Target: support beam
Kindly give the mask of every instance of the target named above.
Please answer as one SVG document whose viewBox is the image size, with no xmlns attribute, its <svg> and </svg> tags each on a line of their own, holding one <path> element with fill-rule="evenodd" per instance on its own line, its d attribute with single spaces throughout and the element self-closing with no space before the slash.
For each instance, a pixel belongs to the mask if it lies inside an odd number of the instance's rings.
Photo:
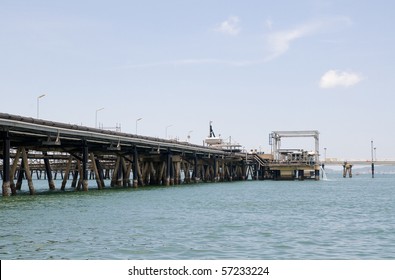
<svg viewBox="0 0 395 280">
<path fill-rule="evenodd" d="M 104 188 L 105 188 L 104 178 L 105 178 L 102 166 L 99 159 L 97 158 L 96 157 L 95 162 L 98 172 L 99 178 L 101 183 L 101 187 Z"/>
<path fill-rule="evenodd" d="M 10 177 L 10 140 L 9 136 L 8 131 L 4 131 L 2 136 L 3 140 L 3 174 L 2 195 L 5 196 L 10 196 L 11 192 Z"/>
<path fill-rule="evenodd" d="M 112 174 L 111 183 L 111 187 L 119 186 L 118 185 L 119 172 L 120 164 L 120 156 L 117 156 L 117 159 L 115 163 L 114 169 Z"/>
<path fill-rule="evenodd" d="M 23 146 L 22 148 L 22 156 L 23 162 L 26 178 L 28 182 L 28 186 L 30 194 L 33 195 L 35 194 L 35 190 L 34 187 L 30 170 L 29 165 L 27 153 L 25 148 Z"/>
<path fill-rule="evenodd" d="M 166 179 L 165 186 L 169 186 L 172 175 L 173 172 L 171 171 L 173 170 L 172 165 L 172 158 L 170 149 L 168 149 L 166 161 Z"/>
<path fill-rule="evenodd" d="M 49 160 L 46 156 L 47 156 L 47 152 L 45 152 L 43 153 L 44 157 L 44 161 L 46 172 L 48 183 L 48 185 L 50 190 L 55 190 L 55 185 L 53 179 L 52 172 Z"/>
<path fill-rule="evenodd" d="M 138 187 L 138 170 L 139 166 L 138 161 L 138 153 L 136 145 L 134 148 L 133 161 L 133 187 L 136 188 Z"/>
<path fill-rule="evenodd" d="M 80 167 L 79 169 L 80 164 L 80 160 L 77 159 L 76 164 L 74 169 L 74 173 L 73 171 L 72 174 L 73 178 L 71 186 L 73 188 L 77 188 L 77 182 L 79 174 Z"/>
<path fill-rule="evenodd" d="M 82 177 L 83 191 L 88 191 L 88 172 L 87 168 L 88 162 L 88 148 L 87 141 L 85 140 L 83 140 L 83 153 L 82 172 Z"/>
<path fill-rule="evenodd" d="M 99 173 L 96 163 L 96 161 L 95 157 L 93 153 L 90 153 L 90 157 L 92 165 L 93 170 L 95 175 L 95 179 L 97 184 L 97 186 L 99 190 L 103 189 L 103 187 Z"/>
<path fill-rule="evenodd" d="M 198 181 L 198 163 L 197 156 L 195 153 L 194 160 L 194 164 L 193 179 L 194 183 L 197 183 Z"/>
<path fill-rule="evenodd" d="M 70 154 L 70 156 L 67 163 L 64 176 L 63 177 L 62 185 L 61 186 L 61 190 L 64 191 L 65 189 L 66 184 L 69 177 L 70 170 L 72 162 L 72 157 Z"/>
<path fill-rule="evenodd" d="M 15 156 L 14 159 L 12 167 L 10 173 L 11 191 L 13 195 L 16 195 L 16 187 L 14 181 L 15 174 L 17 169 L 19 160 L 22 154 L 21 148 L 18 148 Z"/>
</svg>

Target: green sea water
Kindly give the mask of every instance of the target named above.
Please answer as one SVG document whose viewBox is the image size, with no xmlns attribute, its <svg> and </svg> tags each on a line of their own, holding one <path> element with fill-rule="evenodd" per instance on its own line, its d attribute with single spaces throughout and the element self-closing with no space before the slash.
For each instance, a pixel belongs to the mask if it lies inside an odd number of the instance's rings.
<svg viewBox="0 0 395 280">
<path fill-rule="evenodd" d="M 184 185 L 168 187 L 143 187 L 139 188 L 95 190 L 95 182 L 91 180 L 89 192 L 61 191 L 48 192 L 45 180 L 35 181 L 38 194 L 33 196 L 24 193 L 17 196 L 0 198 L 0 259 L 112 259 L 276 259 L 301 260 L 324 259 L 395 259 L 395 175 L 378 175 L 373 179 L 366 175 L 343 179 L 339 174 L 330 174 L 326 181 L 247 181 L 243 182 Z M 23 188 L 27 189 L 26 182 Z"/>
</svg>

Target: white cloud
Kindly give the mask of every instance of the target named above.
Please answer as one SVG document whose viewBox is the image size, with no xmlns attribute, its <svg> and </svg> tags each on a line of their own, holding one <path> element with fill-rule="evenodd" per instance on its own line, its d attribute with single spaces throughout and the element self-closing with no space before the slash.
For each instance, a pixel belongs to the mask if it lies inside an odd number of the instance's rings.
<svg viewBox="0 0 395 280">
<path fill-rule="evenodd" d="M 351 20 L 345 17 L 334 17 L 310 22 L 303 24 L 295 28 L 287 30 L 272 32 L 268 34 L 266 42 L 269 53 L 270 54 L 266 57 L 266 61 L 274 59 L 280 56 L 285 53 L 289 50 L 291 45 L 295 40 L 310 36 L 322 31 L 329 29 L 333 29 L 338 26 L 350 25 Z"/>
<path fill-rule="evenodd" d="M 236 16 L 230 16 L 229 18 L 218 25 L 215 29 L 215 31 L 223 33 L 229 35 L 235 36 L 239 34 L 241 30 L 240 23 L 240 19 Z"/>
<path fill-rule="evenodd" d="M 314 33 L 320 27 L 315 24 L 307 24 L 297 28 L 285 31 L 281 31 L 272 33 L 268 35 L 267 41 L 270 54 L 266 59 L 269 60 L 276 58 L 280 56 L 289 50 L 290 46 L 293 41 L 298 39 L 309 35 Z"/>
<path fill-rule="evenodd" d="M 329 70 L 321 77 L 320 82 L 319 84 L 321 88 L 325 89 L 337 87 L 348 87 L 353 86 L 357 84 L 361 81 L 362 81 L 362 77 L 358 74 L 356 73 L 343 71 L 335 70 Z"/>
</svg>

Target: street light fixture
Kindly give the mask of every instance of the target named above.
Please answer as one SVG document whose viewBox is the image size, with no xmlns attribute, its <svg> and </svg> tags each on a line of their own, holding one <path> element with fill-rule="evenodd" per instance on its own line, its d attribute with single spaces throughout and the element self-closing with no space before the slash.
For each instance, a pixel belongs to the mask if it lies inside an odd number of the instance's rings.
<svg viewBox="0 0 395 280">
<path fill-rule="evenodd" d="M 139 118 L 137 119 L 136 120 L 136 128 L 135 126 L 136 130 L 135 128 L 136 132 L 135 134 L 137 135 L 138 129 L 137 130 L 138 126 L 138 122 L 144 118 Z"/>
<path fill-rule="evenodd" d="M 47 95 L 45 94 L 43 94 L 37 97 L 37 120 L 39 117 L 39 100 Z"/>
<path fill-rule="evenodd" d="M 97 125 L 97 116 L 99 111 L 104 110 L 104 107 L 97 109 L 95 115 L 95 128 L 99 127 Z"/>
</svg>

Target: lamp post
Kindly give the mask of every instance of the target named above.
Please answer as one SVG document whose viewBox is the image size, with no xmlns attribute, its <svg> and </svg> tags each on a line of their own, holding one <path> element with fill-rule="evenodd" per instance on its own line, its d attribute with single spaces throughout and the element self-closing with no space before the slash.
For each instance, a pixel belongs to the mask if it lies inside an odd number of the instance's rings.
<svg viewBox="0 0 395 280">
<path fill-rule="evenodd" d="M 43 94 L 37 97 L 37 118 L 39 118 L 39 100 L 47 95 L 45 94 Z"/>
<path fill-rule="evenodd" d="M 136 128 L 135 126 L 136 134 L 135 132 L 136 136 L 138 132 L 138 123 L 141 119 L 142 121 L 142 118 L 138 118 L 137 120 L 136 118 Z"/>
<path fill-rule="evenodd" d="M 374 178 L 374 151 L 373 144 L 373 140 L 371 140 L 371 168 L 372 178 Z"/>
<path fill-rule="evenodd" d="M 169 128 L 174 125 L 168 125 L 167 127 L 166 125 L 165 135 L 165 139 L 167 139 L 168 135 L 168 128 Z"/>
<path fill-rule="evenodd" d="M 190 130 L 188 133 L 187 137 L 187 141 L 188 143 L 191 137 L 190 135 L 193 131 L 194 130 Z"/>
<path fill-rule="evenodd" d="M 98 112 L 104 109 L 104 107 L 97 109 L 95 115 L 95 128 L 99 127 L 97 125 L 97 118 Z"/>
</svg>

